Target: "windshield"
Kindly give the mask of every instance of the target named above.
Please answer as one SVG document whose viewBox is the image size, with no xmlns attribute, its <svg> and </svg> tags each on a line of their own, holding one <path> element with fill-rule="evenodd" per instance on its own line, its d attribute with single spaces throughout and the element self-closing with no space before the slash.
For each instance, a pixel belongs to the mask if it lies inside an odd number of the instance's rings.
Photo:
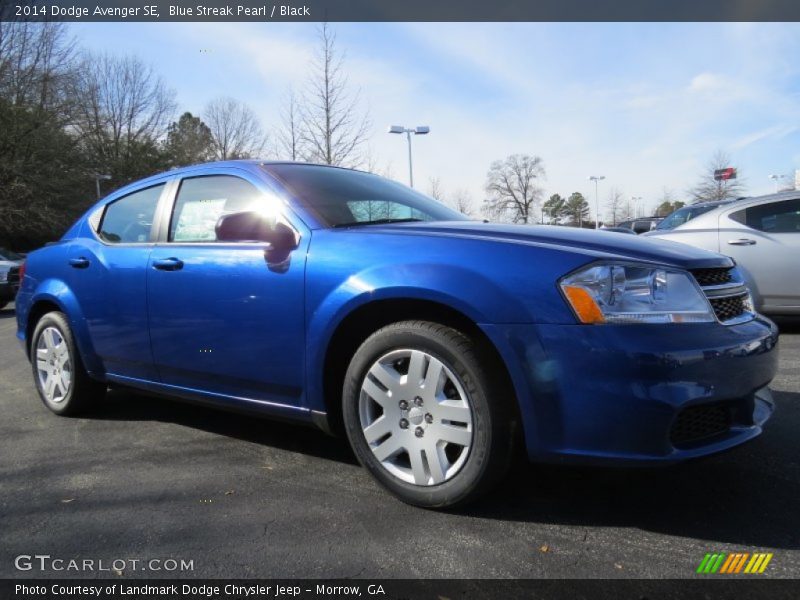
<svg viewBox="0 0 800 600">
<path fill-rule="evenodd" d="M 361 226 L 384 223 L 418 221 L 440 221 L 469 220 L 464 215 L 447 207 L 442 204 L 399 183 L 368 173 L 324 166 L 295 164 L 274 164 L 265 166 L 266 170 L 281 181 L 294 196 L 327 227 Z"/>
<path fill-rule="evenodd" d="M 702 207 L 698 206 L 689 206 L 678 209 L 665 218 L 656 226 L 656 230 L 670 230 L 675 228 L 704 213 L 716 208 L 715 206 L 706 206 Z"/>
</svg>

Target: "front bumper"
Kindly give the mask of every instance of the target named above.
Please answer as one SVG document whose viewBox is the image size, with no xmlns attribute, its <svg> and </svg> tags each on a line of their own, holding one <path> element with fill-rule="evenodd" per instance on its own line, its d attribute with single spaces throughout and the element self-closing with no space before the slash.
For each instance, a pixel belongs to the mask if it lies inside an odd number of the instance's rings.
<svg viewBox="0 0 800 600">
<path fill-rule="evenodd" d="M 716 323 L 684 325 L 486 325 L 483 330 L 496 344 L 507 364 L 517 392 L 528 454 L 533 461 L 600 463 L 670 463 L 722 451 L 758 436 L 774 408 L 767 385 L 777 373 L 777 327 L 770 321 L 760 316 L 753 321 L 728 327 Z"/>
</svg>

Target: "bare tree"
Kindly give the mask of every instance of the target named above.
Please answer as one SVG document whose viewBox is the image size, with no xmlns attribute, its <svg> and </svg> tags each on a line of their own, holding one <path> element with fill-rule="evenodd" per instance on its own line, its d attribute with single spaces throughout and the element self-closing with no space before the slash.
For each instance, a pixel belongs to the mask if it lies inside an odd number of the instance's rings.
<svg viewBox="0 0 800 600">
<path fill-rule="evenodd" d="M 283 110 L 281 116 L 282 124 L 277 136 L 277 146 L 279 156 L 283 156 L 293 161 L 299 160 L 303 153 L 303 124 L 301 107 L 294 91 L 290 89 L 286 97 Z"/>
<path fill-rule="evenodd" d="M 380 176 L 389 179 L 394 179 L 394 174 L 392 162 L 384 163 L 382 167 L 377 159 L 375 154 L 369 147 L 366 152 L 366 164 L 362 166 L 363 170 Z"/>
<path fill-rule="evenodd" d="M 472 196 L 468 190 L 461 188 L 455 191 L 449 198 L 448 204 L 454 209 L 467 216 L 473 216 L 475 211 L 475 204 Z"/>
<path fill-rule="evenodd" d="M 74 75 L 75 41 L 67 35 L 66 23 L 1 22 L 0 27 L 0 96 L 13 105 L 48 111 L 55 116 L 67 121 L 73 103 L 69 93 L 70 83 Z"/>
<path fill-rule="evenodd" d="M 255 157 L 262 153 L 267 143 L 267 138 L 255 113 L 245 104 L 233 98 L 227 97 L 220 97 L 210 102 L 204 112 L 204 118 L 211 132 L 213 140 L 212 146 L 215 158 L 220 160 L 237 159 Z"/>
<path fill-rule="evenodd" d="M 506 218 L 515 223 L 525 223 L 536 222 L 536 209 L 541 200 L 543 191 L 536 183 L 545 177 L 545 171 L 542 159 L 537 156 L 514 154 L 503 160 L 493 162 L 488 172 L 485 188 L 489 196 L 485 201 L 486 212 L 499 218 Z"/>
<path fill-rule="evenodd" d="M 727 168 L 732 166 L 730 155 L 722 150 L 717 150 L 706 165 L 697 183 L 689 192 L 695 202 L 711 201 L 737 197 L 743 195 L 745 188 L 744 182 L 737 175 L 737 179 L 716 180 L 714 175 L 715 171 Z"/>
<path fill-rule="evenodd" d="M 47 240 L 59 237 L 68 223 L 87 207 L 86 199 L 92 197 L 82 152 L 66 128 L 73 118 L 72 111 L 75 105 L 69 90 L 76 72 L 74 42 L 66 34 L 65 25 L 58 23 L 0 22 L 0 215 L 0 245 L 24 248 L 36 247 Z"/>
<path fill-rule="evenodd" d="M 612 225 L 616 225 L 620 219 L 621 213 L 625 210 L 623 193 L 618 187 L 612 187 L 609 191 L 608 197 L 606 202 L 606 206 L 608 213 Z"/>
<path fill-rule="evenodd" d="M 175 109 L 174 92 L 167 88 L 151 66 L 132 56 L 115 57 L 108 54 L 85 54 L 81 62 L 75 92 L 80 98 L 75 126 L 82 143 L 97 169 L 110 172 L 115 182 L 119 183 L 151 173 L 159 162 L 156 157 L 158 141 L 163 138 Z"/>
<path fill-rule="evenodd" d="M 440 179 L 437 177 L 431 177 L 429 181 L 429 186 L 428 195 L 438 201 L 444 203 L 445 201 L 445 197 L 444 192 L 442 188 Z"/>
<path fill-rule="evenodd" d="M 319 28 L 319 48 L 312 64 L 308 90 L 305 96 L 303 115 L 304 126 L 302 139 L 306 158 L 311 161 L 340 166 L 359 166 L 363 161 L 362 148 L 367 140 L 371 124 L 368 115 L 361 110 L 359 94 L 350 92 L 343 66 L 343 55 L 338 52 L 336 45 L 336 36 L 326 22 Z"/>
<path fill-rule="evenodd" d="M 164 136 L 175 108 L 174 92 L 168 90 L 153 68 L 134 56 L 115 57 L 108 54 L 85 54 L 81 63 L 76 93 L 80 94 L 78 117 L 75 124 L 80 137 L 91 153 L 101 163 L 98 167 L 107 168 L 108 163 L 124 158 L 130 158 L 129 154 L 137 145 L 153 143 Z"/>
</svg>

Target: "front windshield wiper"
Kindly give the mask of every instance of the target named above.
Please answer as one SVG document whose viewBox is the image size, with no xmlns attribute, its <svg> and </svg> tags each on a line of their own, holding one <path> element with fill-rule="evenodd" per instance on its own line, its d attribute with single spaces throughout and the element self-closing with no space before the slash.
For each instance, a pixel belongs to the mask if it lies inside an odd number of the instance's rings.
<svg viewBox="0 0 800 600">
<path fill-rule="evenodd" d="M 416 218 L 385 218 L 383 219 L 379 219 L 368 221 L 359 221 L 340 223 L 333 226 L 336 228 L 349 227 L 393 223 L 416 222 L 422 222 L 424 219 Z"/>
</svg>

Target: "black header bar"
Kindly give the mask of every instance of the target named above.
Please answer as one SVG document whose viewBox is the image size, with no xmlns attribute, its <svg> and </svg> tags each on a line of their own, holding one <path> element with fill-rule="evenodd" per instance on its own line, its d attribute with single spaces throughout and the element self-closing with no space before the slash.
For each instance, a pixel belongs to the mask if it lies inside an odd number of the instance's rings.
<svg viewBox="0 0 800 600">
<path fill-rule="evenodd" d="M 276 0 L 200 0 L 194 1 L 162 0 L 0 0 L 0 20 L 130 22 L 207 22 L 218 21 L 237 22 L 302 21 L 313 22 L 534 22 L 538 21 L 557 22 L 774 22 L 800 21 L 800 3 L 796 0 Z"/>
</svg>

